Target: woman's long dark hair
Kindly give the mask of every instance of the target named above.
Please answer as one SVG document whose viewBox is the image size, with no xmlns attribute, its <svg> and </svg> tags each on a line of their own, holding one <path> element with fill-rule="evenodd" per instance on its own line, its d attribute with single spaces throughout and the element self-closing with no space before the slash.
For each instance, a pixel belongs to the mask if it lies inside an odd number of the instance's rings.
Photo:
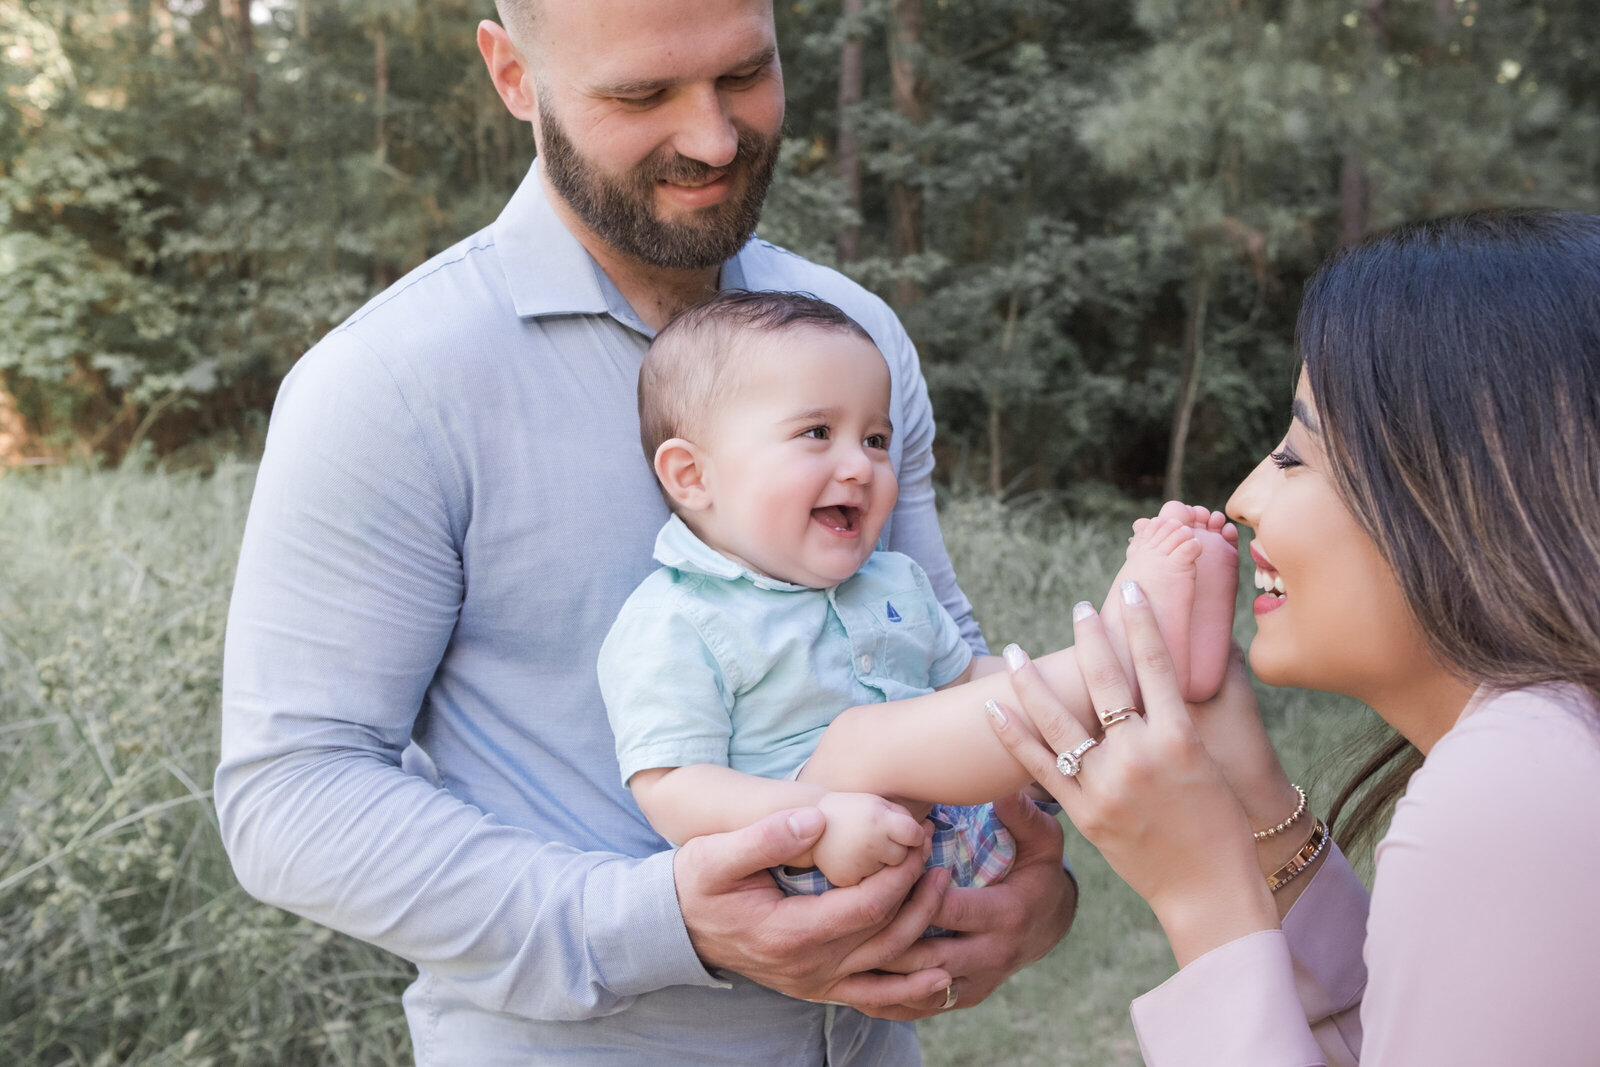
<svg viewBox="0 0 1600 1067">
<path fill-rule="evenodd" d="M 1554 211 L 1519 210 L 1477 213 L 1405 226 L 1341 250 L 1308 282 L 1296 339 L 1324 433 L 1332 475 L 1344 500 L 1391 567 L 1438 662 L 1466 681 L 1503 690 L 1552 681 L 1580 685 L 1600 706 L 1600 217 Z M 1396 734 L 1340 793 L 1332 817 L 1375 776 L 1340 836 L 1349 843 L 1371 831 L 1422 758 Z"/>
</svg>

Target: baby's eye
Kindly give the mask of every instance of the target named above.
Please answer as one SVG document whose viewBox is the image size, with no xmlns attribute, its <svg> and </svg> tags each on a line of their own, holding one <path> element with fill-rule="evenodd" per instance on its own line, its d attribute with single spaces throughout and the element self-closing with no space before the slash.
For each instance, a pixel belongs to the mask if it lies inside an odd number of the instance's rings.
<svg viewBox="0 0 1600 1067">
<path fill-rule="evenodd" d="M 1269 459 L 1281 470 L 1287 469 L 1302 465 L 1302 461 L 1286 448 L 1269 454 Z"/>
<path fill-rule="evenodd" d="M 889 439 L 887 435 L 883 434 L 871 434 L 866 437 L 863 442 L 865 447 L 877 450 L 886 450 L 889 445 Z"/>
<path fill-rule="evenodd" d="M 830 437 L 830 431 L 828 427 L 824 425 L 817 425 L 809 428 L 803 431 L 802 436 L 820 440 L 828 440 Z"/>
</svg>

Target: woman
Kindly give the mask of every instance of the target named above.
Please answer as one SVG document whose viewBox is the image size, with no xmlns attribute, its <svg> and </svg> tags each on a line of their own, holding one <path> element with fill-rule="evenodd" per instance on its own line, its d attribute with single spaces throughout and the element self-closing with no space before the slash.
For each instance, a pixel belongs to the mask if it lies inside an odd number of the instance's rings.
<svg viewBox="0 0 1600 1067">
<path fill-rule="evenodd" d="M 989 708 L 1001 738 L 1159 917 L 1181 971 L 1132 1007 L 1147 1064 L 1588 1065 L 1600 1062 L 1592 1019 L 1600 989 L 1600 389 L 1600 217 L 1530 211 L 1477 214 L 1402 228 L 1339 252 L 1309 283 L 1297 333 L 1302 365 L 1288 436 L 1233 494 L 1228 513 L 1256 530 L 1251 555 L 1271 589 L 1255 602 L 1258 627 L 1249 662 L 1265 682 L 1342 692 L 1370 704 L 1399 734 L 1367 815 L 1404 790 L 1377 854 L 1371 901 L 1269 753 L 1241 670 L 1211 704 L 1185 709 L 1139 589 L 1128 587 L 1126 624 L 1147 714 L 1088 731 L 1069 714 L 1020 655 L 1012 654 L 1018 696 L 1054 751 L 1031 739 L 1001 707 Z M 1132 703 L 1096 616 L 1083 604 L 1075 611 L 1078 654 L 1098 709 Z"/>
</svg>

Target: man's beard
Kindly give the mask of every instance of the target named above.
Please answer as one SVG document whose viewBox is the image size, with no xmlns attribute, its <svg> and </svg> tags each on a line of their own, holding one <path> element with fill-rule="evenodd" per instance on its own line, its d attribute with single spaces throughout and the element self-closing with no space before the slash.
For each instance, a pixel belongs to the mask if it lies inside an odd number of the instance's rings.
<svg viewBox="0 0 1600 1067">
<path fill-rule="evenodd" d="M 655 267 L 683 270 L 700 270 L 719 265 L 737 253 L 754 232 L 778 158 L 782 132 L 767 137 L 740 127 L 736 155 L 727 168 L 715 168 L 675 153 L 670 159 L 647 158 L 621 177 L 606 176 L 580 155 L 560 125 L 544 98 L 538 111 L 542 142 L 541 165 L 552 186 L 590 230 L 615 249 L 632 258 Z M 657 217 L 654 207 L 657 181 L 704 182 L 719 169 L 726 170 L 735 183 L 743 180 L 742 191 L 736 188 L 732 199 L 696 211 L 691 218 L 673 222 Z"/>
</svg>

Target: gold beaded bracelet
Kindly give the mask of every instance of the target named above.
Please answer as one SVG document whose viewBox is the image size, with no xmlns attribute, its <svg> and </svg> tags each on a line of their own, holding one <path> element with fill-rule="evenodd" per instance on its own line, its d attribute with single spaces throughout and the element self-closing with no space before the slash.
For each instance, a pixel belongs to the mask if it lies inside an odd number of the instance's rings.
<svg viewBox="0 0 1600 1067">
<path fill-rule="evenodd" d="M 1331 838 L 1326 824 L 1319 818 L 1314 818 L 1311 836 L 1302 848 L 1281 867 L 1266 877 L 1270 890 L 1275 893 L 1291 882 L 1312 865 L 1325 849 Z"/>
<path fill-rule="evenodd" d="M 1253 836 L 1256 841 L 1264 840 L 1275 836 L 1283 832 L 1300 820 L 1307 810 L 1307 795 L 1303 788 L 1291 783 L 1291 787 L 1297 792 L 1299 798 L 1297 806 L 1291 814 L 1275 826 L 1264 830 L 1254 831 Z"/>
</svg>

